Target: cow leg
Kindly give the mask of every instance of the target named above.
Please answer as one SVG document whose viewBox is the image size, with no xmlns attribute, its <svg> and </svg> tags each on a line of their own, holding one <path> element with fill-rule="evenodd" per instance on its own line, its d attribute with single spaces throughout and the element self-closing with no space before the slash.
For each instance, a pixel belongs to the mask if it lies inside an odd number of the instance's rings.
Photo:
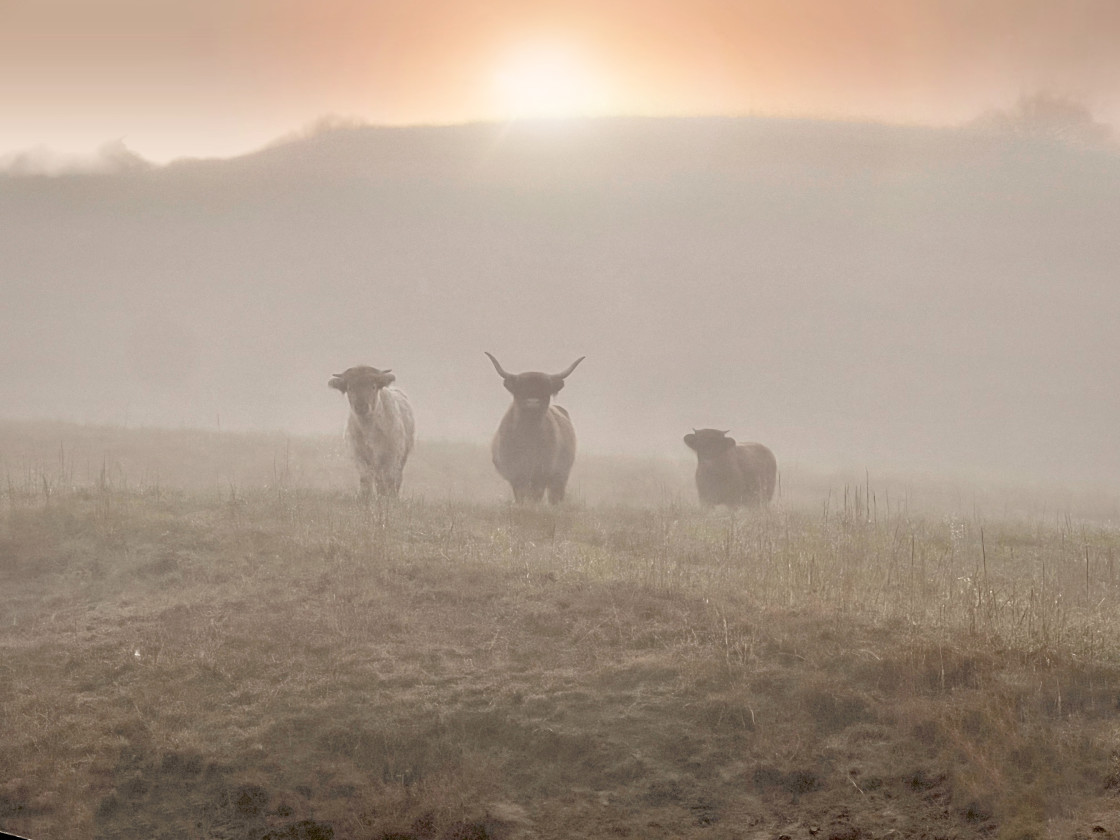
<svg viewBox="0 0 1120 840">
<path fill-rule="evenodd" d="M 379 497 L 396 496 L 396 488 L 391 476 L 379 472 L 375 477 L 378 494 Z"/>
<path fill-rule="evenodd" d="M 526 503 L 530 504 L 534 503 L 538 503 L 542 500 L 545 490 L 544 485 L 533 481 L 519 482 L 511 485 L 513 489 L 515 503 L 520 504 Z"/>
<path fill-rule="evenodd" d="M 551 504 L 559 504 L 563 502 L 565 496 L 566 482 L 558 482 L 551 483 L 548 487 L 548 499 Z"/>
<path fill-rule="evenodd" d="M 761 490 L 759 481 L 753 477 L 748 479 L 746 487 L 743 496 L 743 505 L 750 507 L 758 506 L 761 496 Z"/>
<path fill-rule="evenodd" d="M 545 491 L 545 486 L 544 482 L 534 481 L 530 483 L 527 494 L 528 501 L 534 503 L 540 503 L 543 499 Z"/>
</svg>

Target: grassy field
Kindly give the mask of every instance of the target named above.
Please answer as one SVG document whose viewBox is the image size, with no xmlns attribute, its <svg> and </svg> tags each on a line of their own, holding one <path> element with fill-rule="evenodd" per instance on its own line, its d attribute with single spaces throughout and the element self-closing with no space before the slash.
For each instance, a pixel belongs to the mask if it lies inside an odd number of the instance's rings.
<svg viewBox="0 0 1120 840">
<path fill-rule="evenodd" d="M 484 449 L 460 444 L 423 444 L 408 469 L 403 499 L 366 508 L 355 503 L 356 476 L 338 439 L 2 423 L 0 432 L 0 828 L 35 838 L 581 838 L 1066 838 L 1104 838 L 1120 833 L 1120 533 L 1116 499 L 1088 493 L 966 486 L 947 481 L 821 476 L 783 467 L 781 498 L 764 512 L 703 512 L 695 505 L 688 462 L 580 457 L 569 504 L 557 509 L 512 507 Z"/>
</svg>

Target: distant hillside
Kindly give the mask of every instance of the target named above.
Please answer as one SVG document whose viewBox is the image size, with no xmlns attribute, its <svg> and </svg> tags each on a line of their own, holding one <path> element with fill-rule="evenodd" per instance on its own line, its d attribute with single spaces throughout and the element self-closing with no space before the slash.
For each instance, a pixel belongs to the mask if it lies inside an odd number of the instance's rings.
<svg viewBox="0 0 1120 840">
<path fill-rule="evenodd" d="M 0 359 L 0 416 L 315 432 L 341 428 L 345 403 L 325 386 L 331 372 L 361 362 L 393 368 L 416 405 L 422 436 L 485 441 L 496 425 L 507 397 L 482 351 L 491 350 L 508 369 L 558 369 L 587 354 L 562 396 L 589 450 L 680 454 L 680 437 L 693 426 L 716 426 L 768 443 L 786 460 L 995 472 L 1018 476 L 1113 482 L 1120 469 L 1114 426 L 1120 405 L 1120 154 L 969 131 L 760 119 L 633 120 L 415 128 L 342 127 L 296 138 L 244 157 L 63 177 L 0 175 Z"/>
</svg>

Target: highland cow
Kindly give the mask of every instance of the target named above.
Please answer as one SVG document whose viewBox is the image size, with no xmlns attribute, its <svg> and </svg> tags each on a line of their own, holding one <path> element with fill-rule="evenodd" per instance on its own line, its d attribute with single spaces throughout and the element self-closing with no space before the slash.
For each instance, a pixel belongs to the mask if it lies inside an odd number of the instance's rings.
<svg viewBox="0 0 1120 840">
<path fill-rule="evenodd" d="M 351 408 L 346 433 L 360 477 L 360 499 L 369 501 L 375 486 L 378 496 L 397 496 L 401 487 L 404 466 L 414 445 L 415 427 L 412 408 L 404 392 L 390 385 L 396 378 L 390 371 L 366 366 L 356 366 L 332 377 L 327 384 L 347 395 Z"/>
<path fill-rule="evenodd" d="M 777 475 L 777 462 L 771 450 L 760 443 L 737 443 L 727 432 L 714 429 L 700 429 L 686 435 L 683 441 L 697 453 L 698 461 L 695 479 L 701 505 L 753 506 L 768 503 L 773 497 Z"/>
<path fill-rule="evenodd" d="M 496 470 L 510 483 L 516 503 L 541 501 L 547 489 L 549 503 L 556 504 L 563 501 L 567 482 L 576 454 L 576 434 L 568 412 L 562 407 L 550 404 L 552 397 L 564 387 L 564 381 L 586 357 L 580 357 L 561 373 L 555 374 L 532 372 L 513 374 L 506 372 L 494 356 L 486 352 L 504 382 L 504 386 L 513 396 L 513 401 L 502 419 L 492 442 L 492 459 Z"/>
</svg>

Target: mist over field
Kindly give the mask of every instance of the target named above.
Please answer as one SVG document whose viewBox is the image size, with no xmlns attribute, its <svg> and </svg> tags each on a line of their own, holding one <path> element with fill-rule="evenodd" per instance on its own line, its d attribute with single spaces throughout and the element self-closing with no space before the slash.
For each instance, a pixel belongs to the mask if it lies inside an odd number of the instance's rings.
<svg viewBox="0 0 1120 840">
<path fill-rule="evenodd" d="M 0 359 L 0 416 L 126 425 L 341 433 L 347 406 L 325 383 L 331 374 L 358 363 L 393 369 L 415 406 L 420 438 L 486 442 L 509 400 L 483 351 L 492 351 L 508 370 L 559 370 L 586 354 L 558 401 L 572 412 L 584 452 L 685 457 L 681 436 L 692 427 L 715 426 L 770 445 L 783 463 L 957 472 L 1025 479 L 1112 483 L 1120 467 L 1114 420 L 1120 413 L 1120 154 L 1115 146 L 968 128 L 940 129 L 773 119 L 608 119 L 412 129 L 337 124 L 285 140 L 254 154 L 227 160 L 185 160 L 157 168 L 121 152 L 101 171 L 47 176 L 11 168 L 0 176 Z"/>
<path fill-rule="evenodd" d="M 623 119 L 413 128 L 328 124 L 240 158 L 150 165 L 119 143 L 77 169 L 31 155 L 0 162 L 0 705 L 0 830 L 54 838 L 481 838 L 950 837 L 973 840 L 1120 836 L 1120 569 L 1120 456 L 1114 426 L 1120 404 L 1120 148 L 1084 111 L 1037 99 L 1042 111 L 996 114 L 957 130 L 774 119 Z M 558 400 L 572 412 L 581 447 L 563 505 L 514 504 L 485 447 L 510 399 L 484 350 L 509 371 L 573 369 Z M 360 478 L 341 434 L 349 402 L 326 384 L 331 375 L 359 363 L 394 369 L 416 410 L 419 434 L 400 496 L 355 504 Z M 700 507 L 684 433 L 710 425 L 771 446 L 780 468 L 772 504 L 730 509 Z"/>
</svg>

